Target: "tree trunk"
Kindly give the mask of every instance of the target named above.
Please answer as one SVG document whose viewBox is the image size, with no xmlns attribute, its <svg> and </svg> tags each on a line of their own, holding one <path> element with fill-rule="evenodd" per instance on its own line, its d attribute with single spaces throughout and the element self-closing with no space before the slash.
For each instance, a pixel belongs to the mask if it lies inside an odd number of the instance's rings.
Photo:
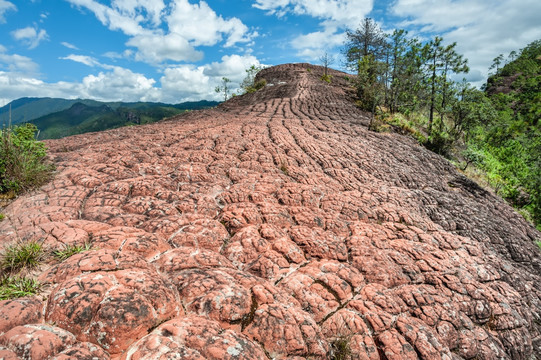
<svg viewBox="0 0 541 360">
<path fill-rule="evenodd" d="M 429 118 L 428 131 L 428 135 L 430 136 L 432 132 L 432 127 L 434 114 L 435 96 L 435 92 L 436 70 L 436 53 L 434 53 L 431 84 L 431 90 L 430 109 Z"/>
</svg>

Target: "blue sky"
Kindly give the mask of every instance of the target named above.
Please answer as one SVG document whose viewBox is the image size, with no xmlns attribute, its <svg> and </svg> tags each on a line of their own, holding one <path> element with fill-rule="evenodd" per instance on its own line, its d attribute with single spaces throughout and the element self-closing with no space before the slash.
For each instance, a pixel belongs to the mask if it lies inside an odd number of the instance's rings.
<svg viewBox="0 0 541 360">
<path fill-rule="evenodd" d="M 476 85 L 482 85 L 494 57 L 501 53 L 507 54 L 541 38 L 541 0 L 240 0 L 236 1 L 216 0 L 201 1 L 182 0 L 0 0 L 0 102 L 0 106 L 24 96 L 41 97 L 88 98 L 109 101 L 159 101 L 171 103 L 204 99 L 219 99 L 214 89 L 225 75 L 237 85 L 242 80 L 249 65 L 273 65 L 291 62 L 309 62 L 317 64 L 321 55 L 326 51 L 336 58 L 332 67 L 340 69 L 342 61 L 340 54 L 346 28 L 355 29 L 364 17 L 373 17 L 386 32 L 400 27 L 426 40 L 440 34 L 448 42 L 458 42 L 458 51 L 468 58 L 471 71 L 467 78 Z"/>
</svg>

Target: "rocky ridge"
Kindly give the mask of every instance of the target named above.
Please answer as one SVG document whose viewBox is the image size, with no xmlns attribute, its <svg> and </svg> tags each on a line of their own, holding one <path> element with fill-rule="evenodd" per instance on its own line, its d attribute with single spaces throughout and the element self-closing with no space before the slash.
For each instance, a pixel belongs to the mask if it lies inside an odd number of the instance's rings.
<svg viewBox="0 0 541 360">
<path fill-rule="evenodd" d="M 286 64 L 263 70 L 258 76 L 267 80 L 267 87 L 253 94 L 236 97 L 215 109 L 194 112 L 159 123 L 71 137 L 47 142 L 58 171 L 53 181 L 36 192 L 19 198 L 3 211 L 7 218 L 0 223 L 0 248 L 17 241 L 37 240 L 50 248 L 89 243 L 93 249 L 42 267 L 37 275 L 46 290 L 38 296 L 0 302 L 0 359 L 333 359 L 348 353 L 355 359 L 541 359 L 541 253 L 535 243 L 541 235 L 506 204 L 457 172 L 448 162 L 401 135 L 367 131 L 368 118 L 351 103 L 347 75 L 333 70 L 331 84 L 321 80 L 322 68 L 306 64 Z"/>
</svg>

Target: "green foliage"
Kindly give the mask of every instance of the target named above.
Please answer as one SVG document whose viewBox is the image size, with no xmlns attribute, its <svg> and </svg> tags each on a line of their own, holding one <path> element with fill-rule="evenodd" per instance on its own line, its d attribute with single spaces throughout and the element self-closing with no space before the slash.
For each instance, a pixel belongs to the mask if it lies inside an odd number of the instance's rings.
<svg viewBox="0 0 541 360">
<path fill-rule="evenodd" d="M 453 140 L 447 132 L 443 131 L 438 131 L 437 129 L 433 129 L 427 140 L 424 145 L 430 150 L 438 154 L 448 157 L 450 153 L 453 142 Z"/>
<path fill-rule="evenodd" d="M 385 131 L 389 125 L 399 132 L 413 135 L 428 148 L 447 157 L 460 156 L 465 162 L 464 170 L 471 164 L 485 172 L 488 183 L 503 197 L 518 209 L 529 212 L 534 223 L 541 224 L 541 94 L 541 40 L 537 40 L 518 52 L 512 51 L 505 61 L 502 54 L 493 59 L 492 72 L 484 91 L 474 89 L 466 81 L 456 82 L 452 79 L 458 74 L 468 72 L 467 60 L 456 52 L 457 43 L 445 44 L 441 36 L 423 44 L 419 39 L 409 38 L 405 30 L 396 30 L 385 38 L 375 22 L 367 17 L 355 32 L 348 31 L 344 52 L 349 68 L 357 71 L 356 86 L 359 107 L 373 113 L 369 128 L 373 130 Z M 427 120 L 409 124 L 405 120 L 415 113 Z M 401 111 L 403 118 L 385 116 L 386 110 L 393 114 Z"/>
<path fill-rule="evenodd" d="M 415 116 L 414 117 L 412 113 L 408 116 L 398 113 L 393 113 L 395 114 L 390 114 L 384 118 L 386 122 L 394 127 L 399 133 L 412 136 L 415 139 L 421 144 L 428 142 L 426 136 L 419 130 L 423 128 L 425 122 L 423 117 Z"/>
<path fill-rule="evenodd" d="M 40 243 L 31 241 L 18 243 L 8 246 L 0 257 L 0 300 L 4 300 L 14 298 L 26 296 L 33 296 L 39 291 L 40 285 L 37 280 L 27 277 L 14 274 L 22 271 L 32 269 L 40 265 L 46 256 Z"/>
<path fill-rule="evenodd" d="M 0 118 L 4 124 L 8 124 L 8 120 L 11 116 L 11 124 L 19 124 L 27 122 L 34 123 L 34 120 L 43 116 L 70 108 L 74 104 L 78 102 L 82 102 L 89 106 L 98 106 L 99 102 L 92 100 L 83 100 L 79 99 L 75 100 L 62 99 L 58 98 L 21 98 L 11 102 L 0 109 Z"/>
<path fill-rule="evenodd" d="M 91 250 L 92 248 L 91 244 L 87 243 L 83 244 L 85 245 L 66 245 L 61 249 L 53 251 L 53 255 L 58 259 L 62 261 L 74 255 L 82 252 Z"/>
<path fill-rule="evenodd" d="M 224 101 L 227 101 L 229 97 L 229 94 L 231 90 L 229 83 L 231 83 L 231 81 L 230 79 L 226 77 L 222 77 L 222 81 L 221 85 L 220 85 L 215 88 L 215 92 L 218 93 L 223 93 L 224 99 Z"/>
<path fill-rule="evenodd" d="M 70 108 L 35 119 L 33 123 L 40 129 L 39 138 L 43 139 L 60 138 L 66 136 L 90 132 L 100 131 L 124 126 L 146 124 L 151 123 L 180 114 L 192 108 L 196 109 L 213 106 L 217 104 L 216 102 L 201 102 L 180 104 L 175 106 L 163 104 L 151 103 L 110 103 L 106 104 L 102 103 L 98 106 L 90 106 L 81 102 L 75 104 Z"/>
<path fill-rule="evenodd" d="M 0 213 L 0 221 L 4 220 L 5 216 L 4 214 Z"/>
<path fill-rule="evenodd" d="M 69 109 L 76 104 L 82 104 L 95 110 L 105 105 L 111 113 L 120 108 L 129 109 L 137 114 L 141 112 L 149 112 L 154 122 L 164 118 L 152 115 L 153 109 L 158 108 L 170 108 L 178 110 L 175 115 L 184 111 L 207 108 L 216 106 L 218 102 L 205 100 L 192 102 L 185 102 L 173 105 L 161 103 L 143 102 L 108 102 L 106 103 L 93 100 L 81 99 L 35 98 L 20 98 L 0 108 L 0 123 L 7 125 L 11 117 L 11 124 L 15 125 L 28 122 L 36 125 L 40 131 L 40 139 L 56 138 L 83 132 L 76 132 L 73 127 L 83 122 L 86 118 L 76 115 L 76 119 L 69 120 L 73 115 Z M 56 129 L 56 133 L 51 135 L 49 129 L 56 121 L 63 122 Z M 103 128 L 99 130 L 104 130 L 113 127 L 106 124 L 108 123 L 102 123 Z M 65 127 L 70 127 L 66 131 Z M 53 115 L 50 119 L 47 117 Z"/>
<path fill-rule="evenodd" d="M 322 75 L 321 77 L 321 81 L 322 80 L 328 83 L 331 83 L 332 76 L 330 75 Z"/>
<path fill-rule="evenodd" d="M 252 65 L 251 67 L 245 70 L 247 75 L 240 85 L 243 93 L 252 93 L 257 91 L 265 87 L 267 83 L 265 79 L 261 79 L 257 80 L 257 74 L 262 70 L 261 66 Z"/>
<path fill-rule="evenodd" d="M 376 22 L 370 18 L 365 18 L 360 24 L 358 28 L 354 31 L 350 30 L 346 30 L 346 44 L 343 52 L 346 59 L 346 66 L 350 69 L 359 73 L 361 62 L 364 58 L 370 55 L 373 59 L 373 61 L 384 61 L 385 56 L 386 42 L 385 35 Z"/>
<path fill-rule="evenodd" d="M 31 278 L 16 276 L 7 276 L 0 279 L 0 300 L 5 300 L 22 297 L 28 296 L 32 296 L 38 293 L 40 289 L 40 283 L 36 280 Z"/>
<path fill-rule="evenodd" d="M 464 135 L 467 139 L 471 135 L 473 130 L 478 126 L 482 124 L 490 124 L 497 120 L 498 114 L 491 101 L 482 91 L 472 88 L 464 79 L 462 83 L 456 84 L 454 90 L 457 97 L 450 99 L 449 111 L 449 115 L 448 119 L 450 124 L 449 132 L 454 139 L 458 139 Z"/>
<path fill-rule="evenodd" d="M 6 273 L 11 273 L 19 271 L 23 269 L 31 269 L 37 267 L 44 259 L 45 253 L 41 244 L 32 240 L 31 242 L 26 242 L 16 243 L 7 247 L 1 257 L 0 263 L 2 272 Z"/>
<path fill-rule="evenodd" d="M 497 70 L 487 81 L 486 92 L 496 114 L 487 121 L 479 122 L 468 140 L 469 147 L 474 149 L 479 155 L 476 164 L 487 172 L 489 180 L 499 193 L 519 209 L 529 212 L 534 223 L 541 224 L 541 125 L 539 121 L 541 110 L 541 40 L 537 40 L 518 52 L 514 52 L 508 57 L 509 61 L 501 67 L 503 57 L 496 58 L 493 68 Z"/>
<path fill-rule="evenodd" d="M 368 111 L 375 112 L 377 106 L 378 106 L 382 103 L 384 92 L 384 87 L 382 83 L 378 81 L 379 78 L 382 72 L 382 63 L 378 62 L 373 55 L 363 56 L 358 65 L 358 72 L 356 85 L 357 91 L 357 95 L 361 103 L 361 108 Z"/>
<path fill-rule="evenodd" d="M 244 89 L 244 93 L 253 93 L 263 88 L 267 85 L 267 81 L 264 79 L 260 79 L 252 85 Z"/>
<path fill-rule="evenodd" d="M 17 193 L 40 186 L 49 180 L 55 167 L 47 162 L 45 145 L 34 138 L 37 131 L 36 126 L 31 124 L 24 124 L 24 125 L 5 128 L 0 131 L 0 193 L 5 193 L 11 191 Z"/>
<path fill-rule="evenodd" d="M 333 360 L 348 360 L 352 358 L 353 353 L 351 347 L 351 335 L 342 335 L 333 340 L 330 345 L 331 345 L 330 357 L 329 358 Z"/>
</svg>

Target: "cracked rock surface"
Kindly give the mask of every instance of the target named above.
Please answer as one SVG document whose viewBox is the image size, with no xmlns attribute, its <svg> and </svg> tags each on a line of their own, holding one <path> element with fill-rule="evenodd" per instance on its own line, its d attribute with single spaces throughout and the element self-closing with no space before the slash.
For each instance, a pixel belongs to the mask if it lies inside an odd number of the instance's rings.
<svg viewBox="0 0 541 360">
<path fill-rule="evenodd" d="M 265 69 L 258 76 L 267 80 L 267 87 L 255 93 L 234 98 L 215 109 L 193 112 L 155 124 L 74 136 L 46 143 L 58 170 L 54 180 L 37 191 L 21 197 L 2 211 L 6 217 L 0 224 L 0 248 L 15 242 L 34 240 L 51 249 L 87 244 L 93 248 L 60 262 L 56 260 L 42 266 L 37 276 L 46 289 L 38 296 L 0 302 L 0 359 L 335 359 L 347 351 L 352 359 L 541 359 L 541 253 L 535 243 L 541 235 L 500 199 L 459 174 L 447 161 L 400 135 L 367 131 L 369 118 L 352 105 L 346 73 L 332 72 L 331 84 L 321 80 L 322 68 L 306 64 L 288 64 Z"/>
</svg>

